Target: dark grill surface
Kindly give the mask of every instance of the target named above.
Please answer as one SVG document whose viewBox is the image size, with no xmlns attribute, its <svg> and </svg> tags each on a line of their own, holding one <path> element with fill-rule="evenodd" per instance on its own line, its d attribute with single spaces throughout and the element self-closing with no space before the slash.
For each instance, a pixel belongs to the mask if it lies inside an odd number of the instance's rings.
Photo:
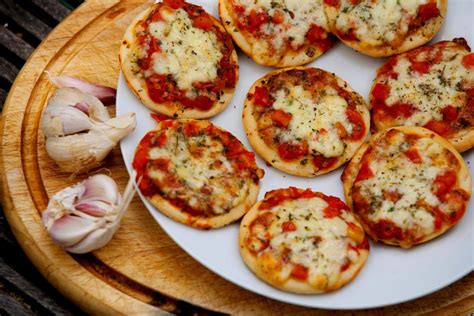
<svg viewBox="0 0 474 316">
<path fill-rule="evenodd" d="M 9 90 L 17 74 L 29 56 L 47 34 L 82 1 L 78 0 L 57 1 L 51 0 L 0 0 L 0 110 L 2 109 Z M 25 255 L 13 236 L 0 206 L 0 315 L 78 315 L 83 314 L 48 283 L 34 267 Z"/>
</svg>

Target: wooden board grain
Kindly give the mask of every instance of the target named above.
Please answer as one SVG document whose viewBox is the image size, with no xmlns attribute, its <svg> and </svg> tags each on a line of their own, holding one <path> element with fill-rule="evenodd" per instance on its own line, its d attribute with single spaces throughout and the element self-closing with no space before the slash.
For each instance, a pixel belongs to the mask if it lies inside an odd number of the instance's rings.
<svg viewBox="0 0 474 316">
<path fill-rule="evenodd" d="M 121 37 L 127 25 L 135 15 L 148 4 L 142 1 L 89 0 L 76 10 L 53 31 L 33 54 L 18 76 L 6 102 L 2 117 L 1 138 L 0 171 L 2 175 L 2 199 L 8 220 L 17 239 L 29 258 L 46 278 L 67 297 L 86 311 L 95 313 L 154 314 L 166 311 L 179 312 L 207 310 L 236 314 L 291 314 L 332 315 L 336 312 L 303 308 L 274 301 L 244 290 L 224 280 L 195 261 L 177 246 L 163 231 L 148 213 L 139 199 L 135 198 L 124 218 L 120 229 L 112 241 L 105 247 L 91 254 L 72 257 L 51 241 L 41 223 L 40 214 L 47 204 L 49 197 L 59 190 L 84 178 L 70 179 L 68 174 L 61 173 L 45 152 L 43 136 L 38 129 L 41 114 L 47 100 L 54 88 L 49 82 L 45 70 L 54 75 L 67 74 L 110 86 L 116 86 L 119 69 L 117 56 Z M 355 314 L 393 314 L 406 313 L 421 314 L 436 311 L 440 313 L 464 313 L 474 309 L 474 274 L 472 273 L 456 283 L 438 292 L 404 304 L 368 311 L 359 311 Z M 128 178 L 120 153 L 117 148 L 106 160 L 101 171 L 109 173 L 123 190 Z"/>
</svg>

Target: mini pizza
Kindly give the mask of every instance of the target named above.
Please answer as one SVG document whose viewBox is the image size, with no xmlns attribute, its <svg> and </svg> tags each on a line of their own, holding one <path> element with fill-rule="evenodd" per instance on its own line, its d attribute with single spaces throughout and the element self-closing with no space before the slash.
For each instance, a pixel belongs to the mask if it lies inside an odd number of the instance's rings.
<svg viewBox="0 0 474 316">
<path fill-rule="evenodd" d="M 369 130 L 369 112 L 362 97 L 351 89 L 345 81 L 321 69 L 301 67 L 297 67 L 274 71 L 259 80 L 251 87 L 244 104 L 243 115 L 243 124 L 247 135 L 253 148 L 265 160 L 277 169 L 294 175 L 312 177 L 325 173 L 335 169 L 350 159 L 357 149 L 363 142 Z"/>
<path fill-rule="evenodd" d="M 437 43 L 432 46 L 418 48 L 391 58 L 379 69 L 370 94 L 370 103 L 375 130 L 382 130 L 389 127 L 402 125 L 413 126 L 422 126 L 431 130 L 448 139 L 460 153 L 474 147 L 474 55 L 464 39 L 459 38 L 452 41 L 445 41 Z"/>
<path fill-rule="evenodd" d="M 169 119 L 159 122 L 157 128 L 147 133 L 138 145 L 133 162 L 133 167 L 137 173 L 136 179 L 141 192 L 160 212 L 177 221 L 193 227 L 204 229 L 215 228 L 226 225 L 242 217 L 256 201 L 259 190 L 259 181 L 263 176 L 263 170 L 257 167 L 254 154 L 246 150 L 240 142 L 232 134 L 215 126 L 210 122 L 187 119 L 173 120 Z"/>
<path fill-rule="evenodd" d="M 187 118 L 208 118 L 221 112 L 229 103 L 233 95 L 238 78 L 237 56 L 230 37 L 220 23 L 200 7 L 180 0 L 163 0 L 144 11 L 130 24 L 124 36 L 119 55 L 122 69 L 127 84 L 138 98 L 153 111 L 172 117 Z"/>
<path fill-rule="evenodd" d="M 470 197 L 471 187 L 471 177 L 464 161 L 460 155 L 448 141 L 431 131 L 421 127 L 402 126 L 388 129 L 375 134 L 357 152 L 342 174 L 342 179 L 347 204 L 352 208 L 368 235 L 377 241 L 406 248 L 428 241 L 442 234 L 456 224 L 462 217 L 466 210 Z"/>
<path fill-rule="evenodd" d="M 245 216 L 241 223 L 239 238 L 241 256 L 249 268 L 261 279 L 279 289 L 290 292 L 306 294 L 315 294 L 336 290 L 351 281 L 359 272 L 367 259 L 369 252 L 369 243 L 362 227 L 357 221 L 344 203 L 338 198 L 311 191 L 292 187 L 267 192 L 263 201 L 258 201 Z"/>
<path fill-rule="evenodd" d="M 322 0 L 277 0 L 273 1 L 261 0 L 219 0 L 219 13 L 224 26 L 242 51 L 259 64 L 277 67 L 287 67 L 305 64 L 315 59 L 329 49 L 334 44 L 335 38 L 332 34 L 328 33 L 328 26 Z"/>
<path fill-rule="evenodd" d="M 446 14 L 447 0 L 324 0 L 326 12 L 330 29 L 343 43 L 360 52 L 374 57 L 389 56 L 407 51 L 422 45 L 431 40 L 439 30 Z"/>
</svg>

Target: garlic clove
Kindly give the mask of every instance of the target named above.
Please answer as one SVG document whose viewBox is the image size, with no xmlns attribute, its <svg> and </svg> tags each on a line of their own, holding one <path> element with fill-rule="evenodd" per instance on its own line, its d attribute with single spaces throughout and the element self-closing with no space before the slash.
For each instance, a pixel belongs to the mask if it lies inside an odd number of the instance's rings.
<svg viewBox="0 0 474 316">
<path fill-rule="evenodd" d="M 73 107 L 56 105 L 47 108 L 43 114 L 41 122 L 41 127 L 46 137 L 59 136 L 67 135 L 89 130 L 93 126 L 88 116 L 81 111 Z"/>
<path fill-rule="evenodd" d="M 73 107 L 77 108 L 79 110 L 87 115 L 89 115 L 89 106 L 85 101 L 81 101 L 81 102 L 76 103 Z"/>
<path fill-rule="evenodd" d="M 102 201 L 94 200 L 85 200 L 87 201 L 82 201 L 79 203 L 75 205 L 76 210 L 83 212 L 92 216 L 99 217 L 105 216 L 107 214 L 113 211 L 114 206 L 108 203 Z"/>
<path fill-rule="evenodd" d="M 120 195 L 116 184 L 114 180 L 107 176 L 99 174 L 93 177 L 87 179 L 84 183 L 85 190 L 84 194 L 81 198 L 81 201 L 88 200 L 95 200 L 99 201 L 108 202 L 111 204 L 120 204 Z"/>
<path fill-rule="evenodd" d="M 88 114 L 90 118 L 96 121 L 103 122 L 109 120 L 110 116 L 107 109 L 99 99 L 92 95 L 75 88 L 60 88 L 55 91 L 52 97 L 48 101 L 48 106 L 59 105 L 65 105 L 73 107 L 79 103 L 86 103 L 88 106 Z"/>
<path fill-rule="evenodd" d="M 119 117 L 113 118 L 103 123 L 105 124 L 101 127 L 108 138 L 117 143 L 124 137 L 129 134 L 135 129 L 136 125 L 136 117 L 135 113 L 128 113 Z"/>
<path fill-rule="evenodd" d="M 95 84 L 73 77 L 69 76 L 59 76 L 57 77 L 50 78 L 53 83 L 60 88 L 65 87 L 73 87 L 90 94 L 96 97 L 100 100 L 106 105 L 115 103 L 116 97 L 116 89 L 113 88 Z"/>
<path fill-rule="evenodd" d="M 123 199 L 118 192 L 116 183 L 109 177 L 105 175 L 94 175 L 86 180 L 65 189 L 55 194 L 50 200 L 47 208 L 42 215 L 43 223 L 51 237 L 68 251 L 74 253 L 86 253 L 101 248 L 109 242 L 119 227 L 121 218 L 128 207 L 134 195 L 134 177 L 130 178 L 125 190 Z"/>
<path fill-rule="evenodd" d="M 71 246 L 77 243 L 83 239 L 89 234 L 97 228 L 97 224 L 94 222 L 87 219 L 76 216 L 66 215 L 54 221 L 54 222 L 48 230 L 49 233 L 53 240 L 65 247 Z"/>
<path fill-rule="evenodd" d="M 116 142 L 112 141 L 100 128 L 92 128 L 88 133 L 75 134 L 62 137 L 50 137 L 46 139 L 46 150 L 51 158 L 55 160 L 61 170 L 75 174 L 85 172 L 100 165 L 102 161 L 112 149 L 116 146 Z"/>
<path fill-rule="evenodd" d="M 65 248 L 66 251 L 77 254 L 81 254 L 93 251 L 103 247 L 111 240 L 118 229 L 119 225 L 117 225 L 105 228 L 100 228 L 94 231 L 81 241 L 81 242 Z"/>
</svg>

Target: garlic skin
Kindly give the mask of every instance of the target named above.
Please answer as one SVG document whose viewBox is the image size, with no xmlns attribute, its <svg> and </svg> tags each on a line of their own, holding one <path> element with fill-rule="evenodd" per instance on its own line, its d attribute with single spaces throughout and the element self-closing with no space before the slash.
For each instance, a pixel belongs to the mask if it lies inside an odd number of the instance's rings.
<svg viewBox="0 0 474 316">
<path fill-rule="evenodd" d="M 109 242 L 119 227 L 121 218 L 128 204 L 122 203 L 122 198 L 118 191 L 115 181 L 106 175 L 94 175 L 86 180 L 65 189 L 55 194 L 50 200 L 46 209 L 42 214 L 42 219 L 45 227 L 53 240 L 64 248 L 68 252 L 79 254 L 86 253 L 101 248 Z M 130 196 L 127 200 L 131 200 Z"/>
<path fill-rule="evenodd" d="M 107 110 L 100 100 L 94 96 L 74 88 L 59 88 L 49 100 L 41 120 L 40 126 L 46 138 L 46 150 L 51 158 L 56 161 L 61 170 L 75 174 L 86 172 L 100 165 L 102 161 L 121 139 L 129 134 L 135 129 L 136 124 L 135 113 L 130 113 L 111 119 Z"/>
</svg>

